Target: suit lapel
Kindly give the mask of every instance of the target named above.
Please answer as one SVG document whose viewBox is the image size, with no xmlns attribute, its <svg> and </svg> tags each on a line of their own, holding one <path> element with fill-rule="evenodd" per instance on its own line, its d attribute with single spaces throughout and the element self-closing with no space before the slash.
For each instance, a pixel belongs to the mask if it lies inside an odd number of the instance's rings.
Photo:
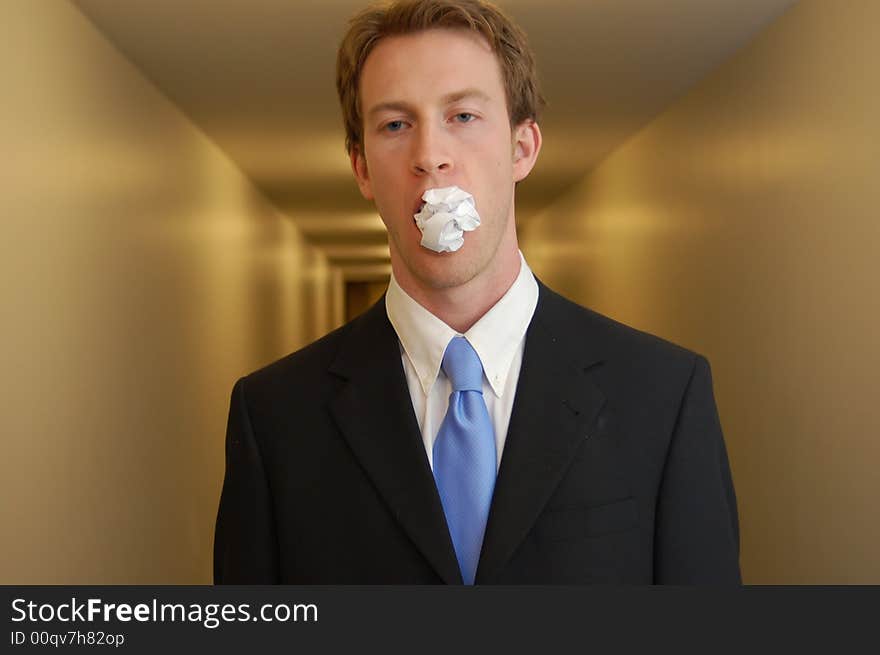
<svg viewBox="0 0 880 655">
<path fill-rule="evenodd" d="M 386 316 L 384 298 L 352 325 L 340 351 L 330 370 L 346 380 L 331 406 L 334 418 L 351 448 L 398 522 L 444 581 L 449 584 L 461 584 L 461 576 L 410 398 L 402 365 L 398 339 Z"/>
<path fill-rule="evenodd" d="M 562 478 L 567 467 L 605 401 L 604 396 L 585 373 L 585 369 L 599 361 L 598 357 L 576 351 L 577 341 L 565 338 L 559 298 L 541 284 L 539 302 L 526 336 L 522 365 L 513 409 L 484 539 L 476 580 L 477 584 L 493 582 L 529 531 Z M 581 335 L 580 342 L 589 338 Z"/>
</svg>

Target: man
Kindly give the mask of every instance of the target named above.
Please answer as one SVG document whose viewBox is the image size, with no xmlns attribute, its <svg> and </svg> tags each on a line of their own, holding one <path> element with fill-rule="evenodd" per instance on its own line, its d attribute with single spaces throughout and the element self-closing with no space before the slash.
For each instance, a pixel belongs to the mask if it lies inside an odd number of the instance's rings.
<svg viewBox="0 0 880 655">
<path fill-rule="evenodd" d="M 533 59 L 522 32 L 496 9 L 477 0 L 427 0 L 368 10 L 355 18 L 339 50 L 337 78 L 353 172 L 362 194 L 375 204 L 388 230 L 393 275 L 385 298 L 360 317 L 313 344 L 238 381 L 233 389 L 227 438 L 227 467 L 214 538 L 216 583 L 384 583 L 695 584 L 740 582 L 736 502 L 706 359 L 570 303 L 536 281 L 518 250 L 514 213 L 514 188 L 534 167 L 542 142 L 536 116 L 541 103 Z M 477 229 L 455 231 L 460 248 L 444 250 L 415 224 L 426 190 L 455 187 L 471 194 L 481 221 Z"/>
</svg>

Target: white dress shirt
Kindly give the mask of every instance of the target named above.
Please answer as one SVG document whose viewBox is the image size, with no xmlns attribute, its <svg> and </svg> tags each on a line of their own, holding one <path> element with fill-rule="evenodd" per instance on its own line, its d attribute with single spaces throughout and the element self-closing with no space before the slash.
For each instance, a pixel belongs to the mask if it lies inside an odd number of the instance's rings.
<svg viewBox="0 0 880 655">
<path fill-rule="evenodd" d="M 538 285 L 521 252 L 521 266 L 518 276 L 504 296 L 463 335 L 478 354 L 484 369 L 483 396 L 494 428 L 496 444 L 496 470 L 500 463 L 512 410 L 522 359 L 526 332 L 535 310 L 538 298 Z M 402 360 L 410 395 L 430 465 L 433 470 L 433 444 L 447 409 L 452 385 L 440 366 L 449 341 L 460 334 L 419 304 L 400 287 L 392 274 L 386 297 L 387 315 L 399 338 Z"/>
</svg>

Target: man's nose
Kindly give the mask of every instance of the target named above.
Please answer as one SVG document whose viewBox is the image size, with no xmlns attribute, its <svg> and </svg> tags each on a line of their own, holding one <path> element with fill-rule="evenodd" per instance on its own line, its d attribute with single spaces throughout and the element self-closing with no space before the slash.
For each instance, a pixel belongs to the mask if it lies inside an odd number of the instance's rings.
<svg viewBox="0 0 880 655">
<path fill-rule="evenodd" d="M 443 136 L 442 129 L 434 126 L 422 125 L 417 130 L 413 145 L 412 164 L 413 171 L 419 175 L 433 174 L 437 172 L 450 172 L 453 167 L 453 161 Z"/>
</svg>

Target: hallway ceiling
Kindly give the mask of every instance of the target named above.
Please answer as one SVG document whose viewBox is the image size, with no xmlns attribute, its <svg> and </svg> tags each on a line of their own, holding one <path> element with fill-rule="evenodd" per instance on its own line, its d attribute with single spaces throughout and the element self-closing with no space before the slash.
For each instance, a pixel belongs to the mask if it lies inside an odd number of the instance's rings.
<svg viewBox="0 0 880 655">
<path fill-rule="evenodd" d="M 352 178 L 343 145 L 342 122 L 334 87 L 335 50 L 349 16 L 366 3 L 351 0 L 72 0 L 93 23 L 164 93 L 208 135 L 335 262 L 366 271 L 371 263 L 387 263 L 384 228 L 370 205 L 360 197 Z M 550 203 L 608 154 L 793 4 L 793 0 L 497 0 L 525 29 L 535 50 L 548 107 L 543 117 L 544 148 L 535 171 L 517 190 L 517 220 L 521 222 Z"/>
</svg>

